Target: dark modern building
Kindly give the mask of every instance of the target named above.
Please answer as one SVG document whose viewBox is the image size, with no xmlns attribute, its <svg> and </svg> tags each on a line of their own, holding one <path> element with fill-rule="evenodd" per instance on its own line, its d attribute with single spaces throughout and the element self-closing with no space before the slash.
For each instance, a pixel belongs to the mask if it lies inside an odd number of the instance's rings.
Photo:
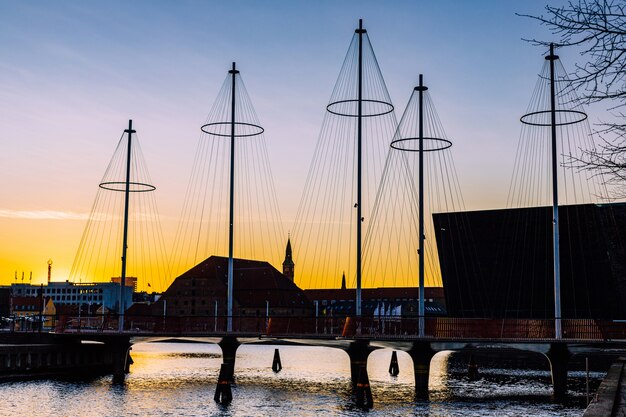
<svg viewBox="0 0 626 417">
<path fill-rule="evenodd" d="M 525 208 L 434 214 L 433 218 L 448 314 L 454 317 L 554 318 L 554 306 L 552 207 Z M 593 318 L 626 319 L 626 203 L 615 203 L 602 205 L 591 204 L 563 206 L 559 207 L 562 318 Z"/>
<path fill-rule="evenodd" d="M 0 289 L 0 318 L 5 317 L 9 317 L 11 313 L 11 294 L 12 294 L 10 286 L 2 286 Z"/>
</svg>

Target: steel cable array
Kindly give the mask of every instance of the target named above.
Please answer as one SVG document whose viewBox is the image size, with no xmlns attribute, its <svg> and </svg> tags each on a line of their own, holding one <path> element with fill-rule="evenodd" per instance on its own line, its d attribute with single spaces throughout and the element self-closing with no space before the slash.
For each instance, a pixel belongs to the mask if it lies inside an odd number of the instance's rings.
<svg viewBox="0 0 626 417">
<path fill-rule="evenodd" d="M 230 164 L 230 145 L 232 104 L 231 73 L 226 78 L 202 127 L 184 199 L 180 222 L 177 228 L 171 259 L 170 280 L 212 255 L 228 256 Z M 264 133 L 240 74 L 237 70 L 236 77 L 235 103 L 234 224 L 234 256 L 238 258 L 264 260 L 277 267 L 282 263 L 287 236 L 283 229 Z"/>
<path fill-rule="evenodd" d="M 364 274 L 369 285 L 411 287 L 417 287 L 419 263 L 418 259 L 419 237 L 418 225 L 419 217 L 419 109 L 417 86 L 413 91 L 391 142 L 373 209 L 371 222 L 366 233 L 365 248 Z M 428 91 L 423 91 L 423 153 L 425 248 L 425 286 L 442 286 L 432 213 L 464 210 L 464 204 L 458 177 L 452 156 L 451 146 Z M 448 233 L 456 232 L 452 228 Z"/>
<path fill-rule="evenodd" d="M 70 272 L 70 280 L 75 283 L 98 282 L 110 282 L 112 277 L 120 277 L 122 251 L 126 172 L 127 168 L 128 144 L 127 134 L 123 133 L 101 181 Z M 129 225 L 128 230 L 127 277 L 136 277 L 139 291 L 163 291 L 169 284 L 166 279 L 168 270 L 166 250 L 156 202 L 155 188 L 152 183 L 143 155 L 137 134 L 132 132 L 129 187 Z"/>
<path fill-rule="evenodd" d="M 352 39 L 333 90 L 322 125 L 297 212 L 292 237 L 296 267 L 296 281 L 299 286 L 307 288 L 339 288 L 344 271 L 350 287 L 355 285 L 357 260 L 355 238 L 357 234 L 358 146 L 359 122 L 361 126 L 362 154 L 362 202 L 361 207 L 363 230 L 366 230 L 371 220 L 370 215 L 387 148 L 397 124 L 393 106 L 367 32 L 356 30 Z M 359 104 L 361 108 L 361 117 L 359 117 Z"/>
<path fill-rule="evenodd" d="M 535 265 L 553 261 L 553 237 L 551 233 L 540 236 L 538 227 L 546 221 L 541 210 L 514 210 L 505 217 L 503 228 L 510 236 L 513 247 L 501 247 L 495 263 L 501 278 L 496 284 L 498 289 L 504 296 L 504 311 L 497 312 L 500 316 L 526 318 L 537 315 L 541 311 L 554 311 L 554 288 L 552 267 L 545 268 L 545 273 L 537 275 Z M 553 202 L 551 85 L 550 60 L 546 57 L 533 92 L 525 115 L 519 119 L 522 123 L 507 201 L 507 208 L 526 208 L 552 206 Z M 595 152 L 595 143 L 589 123 L 560 59 L 554 54 L 554 128 L 556 142 L 558 206 L 577 205 L 599 202 L 608 195 L 602 176 L 592 176 L 576 167 L 578 161 L 585 152 Z M 565 295 L 569 313 L 572 317 L 589 317 L 590 311 L 576 311 L 577 298 L 587 298 L 585 305 L 590 305 L 587 288 L 594 283 L 585 281 L 591 272 L 589 260 L 584 256 L 574 260 L 573 256 L 561 257 L 559 264 L 566 273 L 563 277 L 560 287 Z M 590 222 L 582 222 L 583 208 L 576 206 L 565 211 L 559 227 L 561 233 L 559 253 L 584 254 L 587 243 L 601 238 Z M 546 296 L 546 305 L 528 305 L 527 300 L 533 300 L 536 292 L 550 294 L 552 298 Z M 502 263 L 504 249 L 516 255 L 507 266 Z M 546 248 L 546 253 L 536 247 L 537 239 L 544 240 L 540 246 Z M 514 277 L 525 276 L 522 281 Z M 574 275 L 579 275 L 580 279 L 574 279 Z"/>
</svg>

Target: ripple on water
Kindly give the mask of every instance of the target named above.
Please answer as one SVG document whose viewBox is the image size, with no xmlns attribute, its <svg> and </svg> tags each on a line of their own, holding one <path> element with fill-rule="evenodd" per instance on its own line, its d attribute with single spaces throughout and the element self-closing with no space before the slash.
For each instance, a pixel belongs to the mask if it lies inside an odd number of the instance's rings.
<svg viewBox="0 0 626 417">
<path fill-rule="evenodd" d="M 309 416 L 402 416 L 411 415 L 444 417 L 451 416 L 526 416 L 543 417 L 580 415 L 583 407 L 578 403 L 565 406 L 553 404 L 550 400 L 551 391 L 549 374 L 543 369 L 518 370 L 508 367 L 482 367 L 478 381 L 469 382 L 463 370 L 467 363 L 455 362 L 454 355 L 440 354 L 433 358 L 430 383 L 431 401 L 414 401 L 412 363 L 405 353 L 398 355 L 401 372 L 398 377 L 390 377 L 387 372 L 391 351 L 374 352 L 370 357 L 368 368 L 375 404 L 374 409 L 366 413 L 356 408 L 352 399 L 348 358 L 343 351 L 328 348 L 280 347 L 283 370 L 277 375 L 270 370 L 275 346 L 241 346 L 237 352 L 236 383 L 233 387 L 234 400 L 230 407 L 223 407 L 212 401 L 221 359 L 219 347 L 208 344 L 160 343 L 145 344 L 133 346 L 134 365 L 123 384 L 112 384 L 110 376 L 84 381 L 68 381 L 50 380 L 6 383 L 0 386 L 0 415 L 134 416 Z M 585 393 L 580 373 L 572 376 L 574 389 L 570 394 L 579 400 Z M 596 380 L 602 378 L 603 374 L 595 373 Z"/>
</svg>

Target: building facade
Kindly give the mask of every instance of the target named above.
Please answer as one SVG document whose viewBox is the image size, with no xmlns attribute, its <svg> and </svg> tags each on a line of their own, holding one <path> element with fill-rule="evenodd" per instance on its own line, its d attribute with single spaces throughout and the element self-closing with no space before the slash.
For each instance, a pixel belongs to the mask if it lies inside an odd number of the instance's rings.
<svg viewBox="0 0 626 417">
<path fill-rule="evenodd" d="M 47 285 L 13 284 L 11 286 L 12 297 L 37 297 L 43 289 L 43 296 L 48 297 L 53 301 L 55 305 L 93 305 L 98 304 L 103 305 L 106 309 L 117 312 L 119 308 L 120 288 L 120 283 L 75 283 L 66 281 L 64 282 L 51 282 Z M 133 300 L 133 290 L 132 286 L 126 286 L 124 293 L 125 307 L 131 307 Z"/>
<path fill-rule="evenodd" d="M 128 314 L 160 316 L 195 317 L 227 316 L 227 307 L 228 257 L 212 256 L 176 278 L 170 286 L 157 301 L 149 305 L 135 305 Z M 267 262 L 254 260 L 234 259 L 234 268 L 233 315 L 241 317 L 290 316 L 311 316 L 313 311 L 312 306 L 302 290 L 275 268 Z"/>
<path fill-rule="evenodd" d="M 383 287 L 381 288 L 362 288 L 362 315 L 372 317 L 418 317 L 418 287 Z M 318 316 L 344 317 L 354 315 L 356 292 L 355 288 L 347 289 L 342 285 L 342 289 L 309 289 L 304 291 L 308 299 L 316 306 Z M 446 316 L 444 290 L 440 287 L 425 287 L 425 316 Z"/>
</svg>

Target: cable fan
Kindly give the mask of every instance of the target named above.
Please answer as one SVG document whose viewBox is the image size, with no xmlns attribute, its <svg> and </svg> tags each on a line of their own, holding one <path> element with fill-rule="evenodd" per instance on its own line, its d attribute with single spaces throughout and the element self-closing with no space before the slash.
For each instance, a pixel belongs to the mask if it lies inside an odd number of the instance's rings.
<svg viewBox="0 0 626 417">
<path fill-rule="evenodd" d="M 362 229 L 370 223 L 369 216 L 382 169 L 387 146 L 396 128 L 396 120 L 393 107 L 368 35 L 360 20 L 345 57 L 328 105 L 297 213 L 292 240 L 294 255 L 299 261 L 296 280 L 301 287 L 327 288 L 339 288 L 344 271 L 357 289 L 357 315 L 360 307 Z"/>
<path fill-rule="evenodd" d="M 426 87 L 420 74 L 419 85 L 414 88 L 390 145 L 382 177 L 376 198 L 371 222 L 366 235 L 364 272 L 368 285 L 377 283 L 387 286 L 419 287 L 418 317 L 424 318 L 424 286 L 441 286 L 441 279 L 432 213 L 444 211 L 458 211 L 465 208 L 450 148 L 453 144 L 447 137 Z M 466 228 L 446 226 L 445 236 L 453 236 L 457 233 L 466 233 Z"/>
<path fill-rule="evenodd" d="M 201 133 L 191 171 L 191 176 L 186 192 L 180 222 L 177 230 L 173 252 L 171 278 L 175 277 L 212 255 L 226 256 L 267 261 L 276 266 L 282 263 L 282 245 L 287 241 L 283 230 L 263 129 L 260 123 L 239 71 L 233 63 L 201 129 Z"/>
<path fill-rule="evenodd" d="M 124 282 L 131 277 L 135 279 L 139 290 L 150 291 L 164 291 L 167 284 L 165 280 L 167 272 L 166 251 L 158 214 L 154 190 L 142 153 L 136 133 L 130 120 L 129 125 L 122 135 L 101 182 L 70 273 L 70 280 L 78 283 L 110 281 L 112 278 L 126 284 L 133 281 Z"/>
<path fill-rule="evenodd" d="M 594 150 L 595 146 L 588 121 L 562 64 L 551 45 L 531 98 L 527 111 L 520 119 L 522 125 L 507 203 L 509 209 L 502 228 L 509 235 L 502 238 L 512 245 L 501 245 L 497 256 L 499 268 L 495 273 L 501 278 L 495 284 L 498 292 L 503 294 L 501 306 L 496 309 L 495 314 L 503 316 L 555 318 L 555 337 L 561 338 L 561 317 L 586 316 L 590 311 L 589 295 L 593 286 L 589 279 L 593 275 L 593 242 L 597 241 L 598 215 L 590 204 L 606 193 L 603 189 L 601 178 L 588 178 L 572 165 L 587 151 Z M 562 299 L 567 306 L 563 308 Z"/>
</svg>

